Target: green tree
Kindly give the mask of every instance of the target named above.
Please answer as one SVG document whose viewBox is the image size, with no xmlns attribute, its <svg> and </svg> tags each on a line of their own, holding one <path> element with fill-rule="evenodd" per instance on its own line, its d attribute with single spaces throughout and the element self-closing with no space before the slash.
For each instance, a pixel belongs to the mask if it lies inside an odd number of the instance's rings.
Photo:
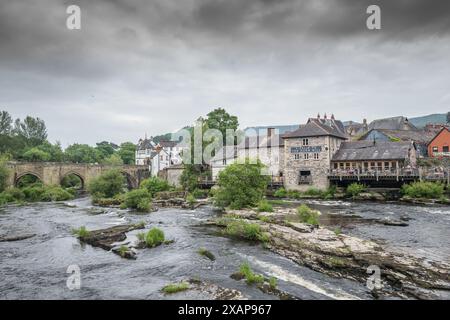
<svg viewBox="0 0 450 320">
<path fill-rule="evenodd" d="M 120 145 L 120 150 L 119 148 L 118 154 L 121 158 L 124 164 L 130 165 L 134 165 L 135 163 L 135 158 L 136 146 L 134 143 L 130 142 L 125 142 Z"/>
<path fill-rule="evenodd" d="M 10 172 L 6 165 L 6 158 L 2 157 L 0 157 L 0 192 L 3 192 L 6 188 L 8 183 L 8 179 L 10 174 Z"/>
<path fill-rule="evenodd" d="M 100 156 L 101 159 L 104 159 L 109 157 L 114 154 L 116 150 L 119 147 L 115 144 L 110 142 L 104 141 L 97 143 L 95 148 L 98 152 Z"/>
<path fill-rule="evenodd" d="M 63 161 L 64 157 L 64 153 L 61 146 L 60 142 L 56 142 L 55 144 L 51 144 L 50 142 L 46 141 L 45 142 L 38 146 L 36 148 L 50 155 L 50 159 L 48 161 L 56 162 L 60 162 Z"/>
<path fill-rule="evenodd" d="M 43 162 L 48 161 L 51 159 L 51 155 L 48 153 L 43 151 L 36 147 L 33 147 L 24 153 L 22 157 L 23 157 L 24 160 L 32 162 Z"/>
<path fill-rule="evenodd" d="M 101 163 L 105 165 L 119 166 L 123 165 L 123 161 L 121 157 L 120 156 L 116 154 L 113 154 L 108 157 L 102 160 Z"/>
<path fill-rule="evenodd" d="M 22 121 L 19 119 L 16 120 L 15 123 L 14 133 L 19 137 L 25 140 L 27 145 L 32 147 L 37 146 L 45 142 L 47 138 L 47 131 L 45 123 L 42 119 L 28 116 Z"/>
<path fill-rule="evenodd" d="M 73 144 L 68 147 L 65 151 L 65 160 L 76 163 L 98 163 L 100 156 L 99 151 L 92 147 L 88 145 L 84 144 Z"/>
<path fill-rule="evenodd" d="M 243 164 L 235 163 L 228 166 L 222 171 L 219 173 L 218 184 L 217 182 L 218 188 L 215 192 L 214 196 L 215 204 L 219 207 L 229 207 L 233 209 L 240 209 L 246 207 L 254 207 L 262 200 L 268 185 L 270 179 L 267 175 L 262 175 L 261 171 L 264 167 L 259 161 L 253 165 L 248 159 Z"/>
<path fill-rule="evenodd" d="M 13 121 L 10 115 L 7 111 L 0 111 L 0 135 L 10 135 L 12 130 L 12 125 Z"/>
<path fill-rule="evenodd" d="M 224 138 L 226 137 L 226 130 L 228 129 L 237 130 L 239 125 L 238 118 L 227 113 L 225 109 L 221 108 L 217 108 L 207 114 L 206 125 L 211 129 L 215 129 L 220 130 Z"/>
<path fill-rule="evenodd" d="M 125 183 L 125 178 L 122 173 L 118 170 L 109 170 L 91 181 L 87 189 L 94 198 L 111 198 L 123 192 L 123 187 Z"/>
<path fill-rule="evenodd" d="M 158 192 L 167 191 L 171 188 L 167 181 L 159 178 L 157 177 L 152 177 L 142 181 L 140 187 L 147 190 L 150 194 L 152 197 Z"/>
</svg>

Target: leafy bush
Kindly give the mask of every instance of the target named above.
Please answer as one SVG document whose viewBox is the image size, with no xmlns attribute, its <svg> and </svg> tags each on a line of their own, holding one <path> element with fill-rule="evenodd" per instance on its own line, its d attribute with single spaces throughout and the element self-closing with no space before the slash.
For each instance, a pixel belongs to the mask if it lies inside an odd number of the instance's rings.
<svg viewBox="0 0 450 320">
<path fill-rule="evenodd" d="M 125 256 L 129 249 L 127 246 L 123 245 L 121 245 L 118 250 L 118 252 L 121 257 L 125 257 Z"/>
<path fill-rule="evenodd" d="M 186 200 L 191 207 L 193 207 L 196 202 L 196 198 L 191 194 L 188 194 L 186 198 Z"/>
<path fill-rule="evenodd" d="M 287 197 L 293 199 L 299 199 L 301 196 L 300 192 L 296 190 L 288 190 L 287 193 Z"/>
<path fill-rule="evenodd" d="M 271 204 L 266 200 L 263 200 L 259 202 L 258 207 L 258 212 L 273 212 L 273 208 Z"/>
<path fill-rule="evenodd" d="M 247 284 L 262 283 L 264 282 L 264 278 L 263 276 L 259 274 L 255 274 L 251 269 L 250 265 L 248 263 L 244 263 L 240 266 L 239 271 L 239 273 L 243 276 L 245 277 Z"/>
<path fill-rule="evenodd" d="M 152 197 L 154 197 L 157 192 L 167 191 L 171 189 L 171 187 L 166 180 L 161 179 L 157 177 L 152 177 L 142 181 L 140 187 L 145 189 L 149 192 Z"/>
<path fill-rule="evenodd" d="M 363 184 L 357 183 L 356 182 L 349 185 L 346 190 L 346 194 L 349 196 L 354 197 L 358 196 L 360 193 L 364 192 L 364 191 L 366 188 Z"/>
<path fill-rule="evenodd" d="M 308 188 L 304 193 L 304 195 L 311 196 L 322 196 L 323 192 L 319 189 L 315 188 Z"/>
<path fill-rule="evenodd" d="M 7 186 L 10 173 L 10 171 L 7 167 L 6 164 L 6 160 L 2 158 L 0 158 L 0 192 L 3 192 Z"/>
<path fill-rule="evenodd" d="M 327 200 L 332 199 L 334 198 L 337 191 L 337 190 L 336 186 L 330 186 L 327 190 L 323 192 L 322 197 L 323 199 Z"/>
<path fill-rule="evenodd" d="M 44 186 L 39 184 L 34 185 L 30 186 L 29 186 L 22 189 L 23 193 L 25 194 L 25 198 L 27 201 L 34 202 L 41 201 L 43 195 L 45 191 L 46 191 Z"/>
<path fill-rule="evenodd" d="M 137 189 L 130 191 L 125 194 L 124 205 L 126 207 L 132 209 L 136 209 L 140 211 L 148 211 L 150 208 L 151 200 L 151 196 L 149 192 L 145 189 L 141 188 L 142 189 Z"/>
<path fill-rule="evenodd" d="M 40 201 L 65 201 L 70 200 L 74 198 L 73 194 L 62 188 L 58 186 L 53 186 L 51 187 L 44 187 L 44 191 L 40 197 Z"/>
<path fill-rule="evenodd" d="M 223 232 L 225 234 L 234 237 L 243 238 L 248 240 L 255 241 L 268 242 L 269 240 L 268 236 L 261 231 L 260 225 L 240 220 L 225 220 L 224 222 L 226 227 Z"/>
<path fill-rule="evenodd" d="M 110 170 L 93 179 L 88 186 L 88 190 L 94 198 L 111 198 L 123 192 L 123 187 L 125 183 L 125 178 L 122 173 L 118 170 Z"/>
<path fill-rule="evenodd" d="M 79 238 L 82 239 L 87 237 L 91 234 L 90 233 L 86 228 L 85 226 L 81 226 L 81 227 L 77 229 L 73 229 L 72 232 L 75 235 Z"/>
<path fill-rule="evenodd" d="M 287 196 L 287 192 L 284 188 L 281 188 L 277 189 L 274 193 L 274 197 L 281 198 L 283 198 Z"/>
<path fill-rule="evenodd" d="M 22 156 L 24 160 L 32 162 L 39 162 L 46 161 L 50 161 L 51 157 L 52 156 L 48 153 L 43 151 L 38 148 L 34 147 L 25 152 Z"/>
<path fill-rule="evenodd" d="M 5 199 L 6 199 L 10 200 L 8 202 L 20 201 L 24 201 L 25 199 L 25 195 L 21 189 L 17 188 L 7 188 L 2 194 L 4 195 Z"/>
<path fill-rule="evenodd" d="M 218 188 L 214 196 L 215 204 L 219 207 L 223 208 L 228 206 L 233 209 L 239 209 L 247 207 L 253 207 L 257 205 L 264 195 L 269 181 L 269 177 L 260 173 L 263 166 L 259 161 L 255 164 L 251 164 L 247 159 L 246 162 L 242 164 L 238 163 L 233 163 L 220 172 L 217 184 Z"/>
<path fill-rule="evenodd" d="M 196 199 L 200 199 L 208 197 L 209 191 L 210 190 L 195 189 L 192 193 L 192 194 Z"/>
<path fill-rule="evenodd" d="M 186 282 L 181 282 L 179 283 L 171 284 L 167 285 L 162 288 L 162 291 L 167 294 L 171 294 L 187 290 L 190 288 L 189 284 Z"/>
<path fill-rule="evenodd" d="M 413 198 L 428 198 L 437 199 L 441 198 L 444 194 L 444 184 L 432 182 L 424 182 L 419 181 L 407 185 L 403 185 L 401 191 L 403 195 Z"/>
<path fill-rule="evenodd" d="M 165 241 L 165 236 L 163 231 L 157 228 L 151 228 L 153 229 L 149 230 L 145 237 L 145 242 L 147 247 L 155 247 L 161 244 Z"/>
<path fill-rule="evenodd" d="M 342 231 L 341 232 L 341 228 L 338 227 L 334 229 L 335 236 L 336 235 L 340 235 Z"/>
<path fill-rule="evenodd" d="M 303 223 L 305 223 L 317 226 L 319 225 L 319 218 L 318 220 L 319 215 L 317 211 L 310 209 L 307 205 L 303 204 L 297 208 L 298 215 L 300 219 Z"/>
</svg>

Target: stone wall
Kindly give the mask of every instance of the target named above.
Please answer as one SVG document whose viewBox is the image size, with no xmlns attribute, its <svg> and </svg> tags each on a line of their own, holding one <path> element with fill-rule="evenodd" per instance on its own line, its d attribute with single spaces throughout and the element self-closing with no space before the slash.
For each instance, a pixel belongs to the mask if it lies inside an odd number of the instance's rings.
<svg viewBox="0 0 450 320">
<path fill-rule="evenodd" d="M 294 190 L 305 191 L 309 188 L 314 187 L 314 188 L 325 189 L 329 187 L 328 173 L 330 168 L 330 162 L 332 157 L 337 151 L 342 140 L 340 139 L 329 136 L 323 136 L 319 137 L 308 137 L 308 146 L 315 147 L 321 147 L 321 151 L 318 154 L 318 159 L 314 159 L 314 152 L 302 152 L 298 153 L 299 159 L 295 159 L 295 153 L 290 152 L 292 147 L 303 147 L 303 138 L 295 138 L 285 139 L 284 179 L 285 188 Z M 310 184 L 299 184 L 300 171 L 311 171 L 311 180 Z M 305 159 L 304 154 L 308 154 L 308 159 Z"/>
</svg>

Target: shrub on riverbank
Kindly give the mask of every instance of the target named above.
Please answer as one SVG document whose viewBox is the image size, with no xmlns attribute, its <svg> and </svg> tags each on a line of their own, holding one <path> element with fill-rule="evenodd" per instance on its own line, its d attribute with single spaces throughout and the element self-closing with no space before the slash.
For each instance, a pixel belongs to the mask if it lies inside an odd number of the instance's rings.
<svg viewBox="0 0 450 320">
<path fill-rule="evenodd" d="M 356 182 L 349 185 L 346 190 L 346 194 L 349 196 L 353 197 L 353 198 L 357 196 L 361 193 L 365 191 L 366 187 L 363 184 L 357 183 Z"/>
<path fill-rule="evenodd" d="M 285 198 L 287 196 L 287 192 L 285 188 L 281 188 L 277 189 L 274 193 L 274 197 L 281 198 Z"/>
<path fill-rule="evenodd" d="M 273 208 L 271 204 L 266 200 L 263 200 L 259 202 L 258 207 L 258 212 L 273 212 Z"/>
<path fill-rule="evenodd" d="M 139 211 L 146 212 L 150 210 L 151 204 L 151 195 L 149 191 L 147 189 L 141 188 L 142 189 L 137 189 L 130 191 L 129 192 L 125 194 L 123 205 L 124 207 L 137 210 Z"/>
<path fill-rule="evenodd" d="M 413 198 L 421 198 L 436 199 L 440 199 L 444 194 L 444 184 L 432 182 L 428 182 L 418 181 L 419 182 L 414 182 L 410 184 L 403 185 L 401 191 L 403 195 Z"/>
<path fill-rule="evenodd" d="M 243 238 L 251 241 L 255 241 L 268 242 L 269 240 L 268 236 L 262 231 L 260 225 L 255 223 L 251 223 L 238 219 L 236 220 L 232 219 L 224 220 L 225 225 L 225 229 L 223 231 L 224 234 L 230 236 L 238 238 Z"/>
<path fill-rule="evenodd" d="M 171 190 L 171 187 L 166 180 L 158 178 L 159 177 L 152 177 L 147 179 L 146 179 L 141 182 L 140 187 L 145 189 L 150 193 L 151 197 L 154 197 L 157 192 L 167 191 Z"/>
<path fill-rule="evenodd" d="M 239 209 L 247 207 L 254 207 L 261 201 L 265 193 L 269 181 L 269 177 L 261 174 L 261 169 L 263 169 L 263 165 L 259 161 L 252 165 L 247 159 L 245 163 L 235 163 L 228 166 L 219 173 L 218 184 L 217 182 L 218 188 L 215 192 L 214 197 L 214 201 L 217 206 L 222 208 L 229 207 L 232 209 Z"/>
<path fill-rule="evenodd" d="M 310 208 L 307 205 L 303 204 L 297 208 L 298 215 L 301 221 L 301 222 L 317 226 L 319 225 L 319 216 L 318 212 Z"/>
<path fill-rule="evenodd" d="M 22 189 L 16 188 L 7 188 L 4 192 L 0 193 L 0 206 L 8 203 L 35 202 L 42 202 L 61 201 L 65 201 L 73 199 L 74 195 L 66 190 L 58 186 L 46 186 L 39 184 L 31 186 Z"/>
<path fill-rule="evenodd" d="M 81 227 L 77 229 L 73 229 L 72 232 L 75 235 L 80 239 L 82 239 L 87 237 L 91 234 L 90 233 L 86 228 L 85 226 L 81 226 Z"/>
<path fill-rule="evenodd" d="M 123 192 L 125 182 L 125 178 L 119 170 L 114 169 L 108 171 L 93 179 L 88 186 L 88 190 L 94 198 L 112 198 L 117 195 Z"/>
</svg>

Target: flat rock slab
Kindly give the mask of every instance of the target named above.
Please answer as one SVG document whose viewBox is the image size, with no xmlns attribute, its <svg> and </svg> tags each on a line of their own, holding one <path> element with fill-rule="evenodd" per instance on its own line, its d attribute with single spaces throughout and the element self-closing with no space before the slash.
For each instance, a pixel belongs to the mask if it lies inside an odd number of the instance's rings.
<svg viewBox="0 0 450 320">
<path fill-rule="evenodd" d="M 35 234 L 24 234 L 26 235 L 8 236 L 0 237 L 0 242 L 8 242 L 19 241 L 31 238 L 35 236 Z"/>
<path fill-rule="evenodd" d="M 80 241 L 91 245 L 95 247 L 99 247 L 108 251 L 112 249 L 118 241 L 119 242 L 126 240 L 126 233 L 138 229 L 144 229 L 144 226 L 132 224 L 116 226 L 104 229 L 90 231 L 88 236 L 80 238 Z"/>
</svg>

